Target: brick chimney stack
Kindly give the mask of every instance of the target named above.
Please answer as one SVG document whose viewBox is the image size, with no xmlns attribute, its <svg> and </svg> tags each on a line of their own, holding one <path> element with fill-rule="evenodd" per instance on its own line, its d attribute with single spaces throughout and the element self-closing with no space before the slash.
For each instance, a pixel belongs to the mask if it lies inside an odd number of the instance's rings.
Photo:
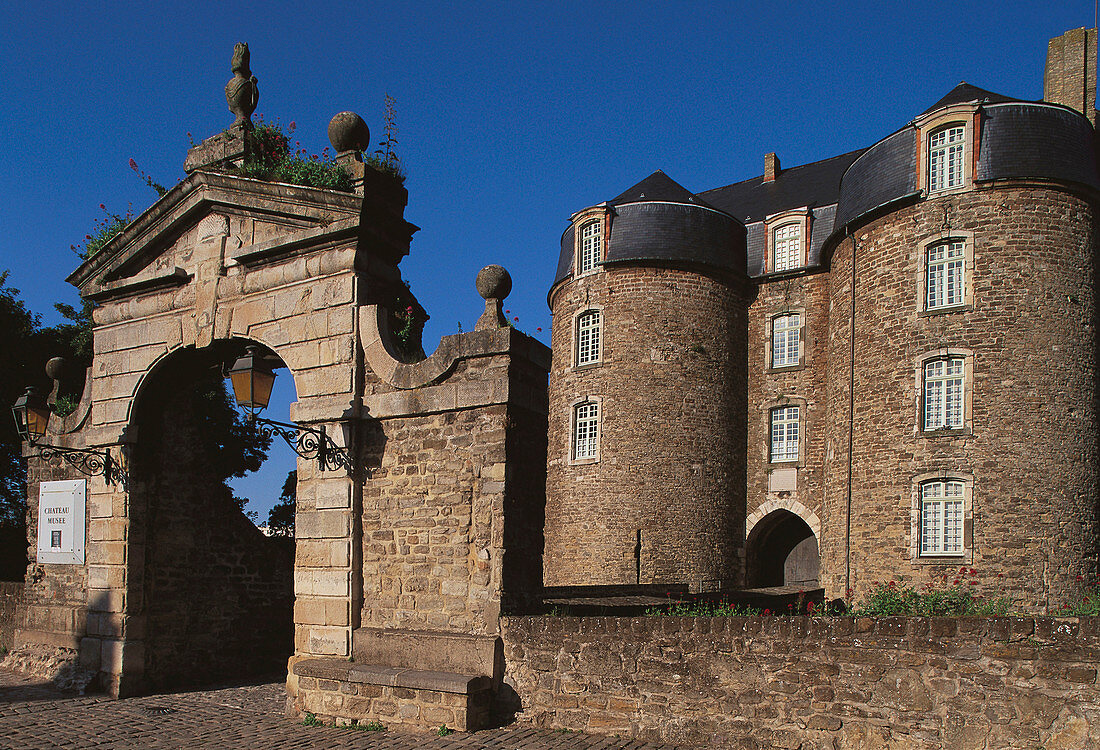
<svg viewBox="0 0 1100 750">
<path fill-rule="evenodd" d="M 776 154 L 773 152 L 765 155 L 765 168 L 763 182 L 769 182 L 774 181 L 776 177 L 781 171 L 779 159 Z"/>
<path fill-rule="evenodd" d="M 1097 29 L 1080 28 L 1068 31 L 1059 37 L 1050 40 L 1044 75 L 1044 101 L 1064 105 L 1081 112 L 1096 126 L 1097 46 Z"/>
</svg>

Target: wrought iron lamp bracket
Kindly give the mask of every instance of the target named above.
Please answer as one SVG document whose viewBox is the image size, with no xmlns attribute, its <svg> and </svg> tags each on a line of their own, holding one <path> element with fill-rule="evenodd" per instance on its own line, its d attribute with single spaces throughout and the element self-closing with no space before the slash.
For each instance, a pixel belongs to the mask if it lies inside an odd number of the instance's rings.
<svg viewBox="0 0 1100 750">
<path fill-rule="evenodd" d="M 67 448 L 38 443 L 33 441 L 27 441 L 39 451 L 25 458 L 41 458 L 53 466 L 61 466 L 64 462 L 86 476 L 103 476 L 108 485 L 120 484 L 124 491 L 128 489 L 128 473 L 113 458 L 108 448 L 101 451 L 86 449 Z"/>
<path fill-rule="evenodd" d="M 352 472 L 352 463 L 346 451 L 335 443 L 326 433 L 324 427 L 313 428 L 291 423 L 280 422 L 253 415 L 249 418 L 257 431 L 268 438 L 278 436 L 300 457 L 309 460 L 316 460 L 322 471 L 344 469 L 350 476 Z"/>
</svg>

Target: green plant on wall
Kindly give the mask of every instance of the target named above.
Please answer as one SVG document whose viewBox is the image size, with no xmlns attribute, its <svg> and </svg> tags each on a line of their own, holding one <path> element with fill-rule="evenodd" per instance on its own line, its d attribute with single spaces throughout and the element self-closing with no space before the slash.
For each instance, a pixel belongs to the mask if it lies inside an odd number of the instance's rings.
<svg viewBox="0 0 1100 750">
<path fill-rule="evenodd" d="M 260 115 L 260 122 L 248 136 L 251 142 L 249 153 L 239 170 L 240 175 L 260 180 L 285 183 L 347 192 L 352 189 L 351 177 L 343 167 L 330 160 L 328 146 L 319 154 L 310 154 L 299 146 L 292 151 L 290 137 L 278 121 L 271 123 L 263 122 Z M 287 129 L 292 133 L 296 125 L 292 121 Z"/>
</svg>

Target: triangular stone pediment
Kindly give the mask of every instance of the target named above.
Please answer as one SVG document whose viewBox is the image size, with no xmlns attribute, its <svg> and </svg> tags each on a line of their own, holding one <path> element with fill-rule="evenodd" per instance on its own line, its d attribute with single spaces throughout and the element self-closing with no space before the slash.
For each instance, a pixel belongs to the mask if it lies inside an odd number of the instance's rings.
<svg viewBox="0 0 1100 750">
<path fill-rule="evenodd" d="M 270 248 L 285 239 L 319 234 L 315 230 L 359 219 L 362 199 L 359 195 L 262 181 L 217 173 L 194 172 L 174 187 L 67 278 L 89 299 L 122 298 L 165 287 L 185 285 L 194 279 L 219 275 L 255 248 Z"/>
</svg>

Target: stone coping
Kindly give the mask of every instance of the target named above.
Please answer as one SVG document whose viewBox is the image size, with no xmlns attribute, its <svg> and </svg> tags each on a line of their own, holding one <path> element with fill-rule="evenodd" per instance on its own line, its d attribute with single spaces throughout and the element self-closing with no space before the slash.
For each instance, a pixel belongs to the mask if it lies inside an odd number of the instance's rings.
<svg viewBox="0 0 1100 750">
<path fill-rule="evenodd" d="M 489 690 L 491 686 L 491 679 L 486 676 L 467 675 L 450 672 L 432 671 L 363 664 L 332 658 L 315 658 L 297 662 L 293 667 L 293 672 L 296 676 L 350 683 L 358 683 L 412 689 L 419 689 L 464 695 L 471 695 Z"/>
</svg>

